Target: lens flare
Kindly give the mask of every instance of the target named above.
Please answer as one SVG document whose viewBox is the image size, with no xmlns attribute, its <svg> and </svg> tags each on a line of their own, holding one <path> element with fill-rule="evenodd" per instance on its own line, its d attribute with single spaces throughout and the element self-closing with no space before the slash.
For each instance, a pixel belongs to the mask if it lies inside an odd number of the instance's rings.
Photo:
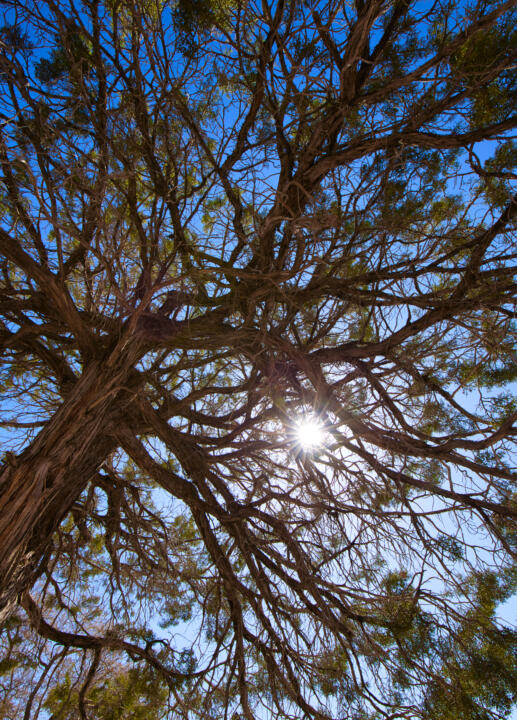
<svg viewBox="0 0 517 720">
<path fill-rule="evenodd" d="M 311 449 L 322 445 L 324 441 L 324 431 L 321 423 L 315 416 L 308 416 L 298 421 L 296 425 L 296 434 L 299 444 L 306 449 Z"/>
</svg>

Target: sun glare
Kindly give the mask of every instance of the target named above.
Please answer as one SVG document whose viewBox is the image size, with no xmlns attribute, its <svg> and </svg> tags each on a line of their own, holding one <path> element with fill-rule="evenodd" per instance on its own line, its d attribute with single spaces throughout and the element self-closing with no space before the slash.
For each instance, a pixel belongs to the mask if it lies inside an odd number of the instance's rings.
<svg viewBox="0 0 517 720">
<path fill-rule="evenodd" d="M 324 435 L 323 428 L 319 420 L 313 416 L 307 416 L 299 421 L 296 425 L 296 433 L 299 444 L 306 449 L 314 448 L 322 445 L 324 440 Z"/>
</svg>

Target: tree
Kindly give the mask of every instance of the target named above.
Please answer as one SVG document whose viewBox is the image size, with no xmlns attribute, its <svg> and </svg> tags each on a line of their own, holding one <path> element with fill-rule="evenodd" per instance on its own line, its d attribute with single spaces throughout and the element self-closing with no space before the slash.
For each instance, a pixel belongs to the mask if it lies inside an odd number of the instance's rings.
<svg viewBox="0 0 517 720">
<path fill-rule="evenodd" d="M 515 283 L 517 75 L 515 2 L 423 3 L 407 0 L 252 2 L 132 0 L 4 0 L 1 36 L 1 319 L 4 459 L 0 485 L 0 602 L 4 644 L 2 709 L 5 717 L 149 718 L 494 718 L 506 715 L 517 697 L 516 631 L 499 617 L 497 607 L 516 591 L 515 381 Z M 301 444 L 296 427 L 309 419 L 315 443 Z"/>
</svg>

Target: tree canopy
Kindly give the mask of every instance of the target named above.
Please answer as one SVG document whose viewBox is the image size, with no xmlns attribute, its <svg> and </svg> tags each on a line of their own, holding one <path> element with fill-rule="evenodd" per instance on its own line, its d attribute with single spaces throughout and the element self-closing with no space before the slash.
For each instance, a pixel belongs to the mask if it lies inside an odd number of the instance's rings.
<svg viewBox="0 0 517 720">
<path fill-rule="evenodd" d="M 274 0 L 2 0 L 0 24 L 0 325 L 2 394 L 0 432 L 4 448 L 0 480 L 0 707 L 3 718 L 71 720 L 167 719 L 478 720 L 507 717 L 517 697 L 517 633 L 500 608 L 517 590 L 515 270 L 517 217 L 517 12 L 514 0 Z"/>
</svg>

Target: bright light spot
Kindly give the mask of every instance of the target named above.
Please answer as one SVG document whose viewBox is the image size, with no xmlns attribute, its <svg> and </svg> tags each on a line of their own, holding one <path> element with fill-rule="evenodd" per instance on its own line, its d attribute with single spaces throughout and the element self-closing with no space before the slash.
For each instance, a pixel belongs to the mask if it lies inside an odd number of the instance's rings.
<svg viewBox="0 0 517 720">
<path fill-rule="evenodd" d="M 298 442 L 302 447 L 307 449 L 314 448 L 323 444 L 324 440 L 324 433 L 322 425 L 316 417 L 312 416 L 308 416 L 300 420 L 296 425 L 296 433 Z"/>
</svg>

